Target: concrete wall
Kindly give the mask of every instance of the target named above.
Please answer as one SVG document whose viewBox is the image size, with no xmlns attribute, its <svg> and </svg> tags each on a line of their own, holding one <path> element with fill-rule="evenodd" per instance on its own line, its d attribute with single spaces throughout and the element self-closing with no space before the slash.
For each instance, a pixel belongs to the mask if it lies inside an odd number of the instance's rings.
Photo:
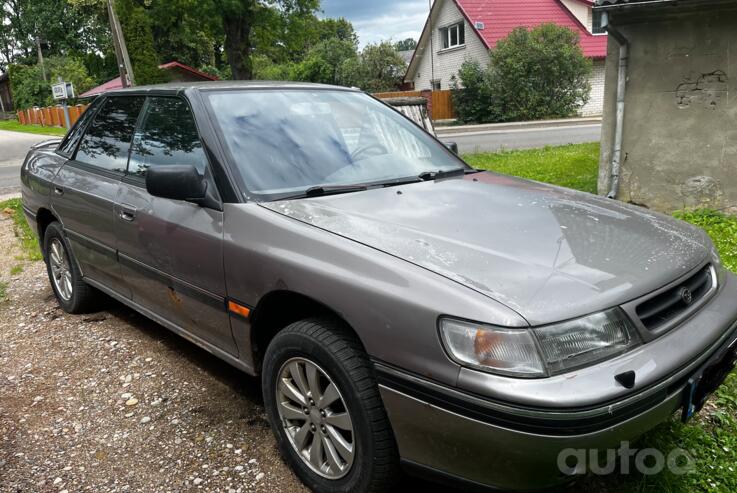
<svg viewBox="0 0 737 493">
<path fill-rule="evenodd" d="M 626 91 L 621 187 L 617 198 L 667 212 L 688 207 L 737 208 L 737 9 L 723 6 L 670 14 L 654 11 L 649 14 L 638 9 L 629 14 L 614 15 L 611 20 L 630 41 L 630 59 Z M 605 114 L 603 123 L 599 186 L 600 193 L 607 193 L 610 183 L 610 165 L 615 116 L 618 56 L 619 46 L 611 35 L 606 71 Z"/>
<path fill-rule="evenodd" d="M 489 60 L 488 51 L 472 26 L 468 22 L 452 0 L 436 0 L 442 3 L 436 12 L 436 16 L 433 20 L 433 56 L 431 57 L 430 43 L 422 53 L 416 74 L 413 79 L 415 90 L 431 89 L 431 81 L 433 77 L 431 58 L 434 63 L 434 79 L 441 81 L 441 90 L 450 89 L 452 76 L 457 75 L 458 71 L 466 59 L 476 59 L 484 66 L 488 65 Z M 440 29 L 462 21 L 465 25 L 465 45 L 443 50 Z"/>
</svg>

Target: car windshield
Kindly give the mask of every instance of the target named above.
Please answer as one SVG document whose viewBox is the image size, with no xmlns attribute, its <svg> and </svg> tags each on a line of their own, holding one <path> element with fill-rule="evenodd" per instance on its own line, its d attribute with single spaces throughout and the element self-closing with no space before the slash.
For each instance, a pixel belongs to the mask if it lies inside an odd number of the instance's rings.
<svg viewBox="0 0 737 493">
<path fill-rule="evenodd" d="M 272 200 L 297 196 L 317 187 L 325 189 L 344 186 L 344 191 L 352 191 L 346 185 L 371 185 L 386 184 L 416 177 L 421 174 L 463 169 L 466 165 L 422 129 L 395 111 L 365 94 L 353 91 L 292 89 L 280 90 L 260 90 L 222 91 L 205 93 L 246 192 L 247 199 Z"/>
</svg>

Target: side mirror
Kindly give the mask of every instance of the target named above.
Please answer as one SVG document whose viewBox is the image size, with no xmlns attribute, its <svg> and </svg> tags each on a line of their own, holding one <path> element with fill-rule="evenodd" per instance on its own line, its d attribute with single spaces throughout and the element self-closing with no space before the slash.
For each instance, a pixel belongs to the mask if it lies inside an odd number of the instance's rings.
<svg viewBox="0 0 737 493">
<path fill-rule="evenodd" d="M 459 151 L 458 146 L 456 142 L 443 142 L 446 148 L 447 148 L 456 155 L 459 155 Z"/>
<path fill-rule="evenodd" d="M 207 182 L 198 172 L 194 165 L 161 165 L 149 168 L 146 172 L 146 188 L 149 193 L 154 196 L 176 200 L 180 200 L 196 202 L 205 199 L 207 188 Z"/>
</svg>

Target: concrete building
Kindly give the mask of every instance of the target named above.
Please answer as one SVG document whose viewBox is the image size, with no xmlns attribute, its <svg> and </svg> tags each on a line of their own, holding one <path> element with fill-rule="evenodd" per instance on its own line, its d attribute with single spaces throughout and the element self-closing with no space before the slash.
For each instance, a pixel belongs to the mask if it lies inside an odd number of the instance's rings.
<svg viewBox="0 0 737 493">
<path fill-rule="evenodd" d="M 409 64 L 405 82 L 413 84 L 416 90 L 432 89 L 437 90 L 451 89 L 451 77 L 457 74 L 466 59 L 475 59 L 485 67 L 489 62 L 489 50 L 494 47 L 497 41 L 505 37 L 514 29 L 521 26 L 530 28 L 549 22 L 568 27 L 579 33 L 581 46 L 585 55 L 593 60 L 594 68 L 590 81 L 592 89 L 589 102 L 579 112 L 586 116 L 602 114 L 604 87 L 604 73 L 607 39 L 606 32 L 600 27 L 600 17 L 592 11 L 593 0 L 435 0 L 414 54 Z"/>
<path fill-rule="evenodd" d="M 737 0 L 597 0 L 595 11 L 602 12 L 610 33 L 606 71 L 606 85 L 599 180 L 600 193 L 665 212 L 686 208 L 705 207 L 737 211 Z M 619 90 L 620 71 L 624 76 Z"/>
</svg>

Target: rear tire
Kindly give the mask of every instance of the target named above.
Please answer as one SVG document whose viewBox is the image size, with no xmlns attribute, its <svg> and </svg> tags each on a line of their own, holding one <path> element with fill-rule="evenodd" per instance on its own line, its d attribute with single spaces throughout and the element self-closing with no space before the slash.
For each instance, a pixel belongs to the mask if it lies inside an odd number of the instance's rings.
<svg viewBox="0 0 737 493">
<path fill-rule="evenodd" d="M 65 312 L 75 314 L 91 312 L 98 306 L 100 293 L 84 281 L 70 246 L 63 233 L 62 225 L 55 220 L 47 226 L 43 236 L 44 257 L 51 286 L 60 305 Z"/>
<path fill-rule="evenodd" d="M 396 443 L 382 402 L 369 359 L 356 337 L 340 323 L 324 319 L 309 319 L 291 324 L 276 335 L 266 350 L 262 378 L 265 407 L 282 456 L 303 483 L 314 491 L 329 493 L 364 493 L 389 491 L 399 479 L 399 465 Z"/>
</svg>

